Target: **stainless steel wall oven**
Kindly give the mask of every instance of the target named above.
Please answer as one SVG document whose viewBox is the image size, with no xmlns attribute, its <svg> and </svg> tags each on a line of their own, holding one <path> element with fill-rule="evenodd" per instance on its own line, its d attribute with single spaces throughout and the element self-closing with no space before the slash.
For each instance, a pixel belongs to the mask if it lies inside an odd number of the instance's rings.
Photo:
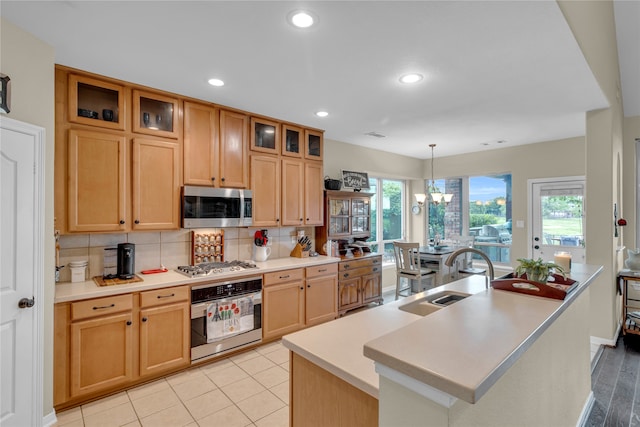
<svg viewBox="0 0 640 427">
<path fill-rule="evenodd" d="M 257 276 L 234 280 L 193 286 L 191 292 L 192 303 L 191 308 L 191 362 L 204 360 L 228 351 L 238 349 L 248 345 L 261 342 L 262 338 L 262 280 L 261 276 Z"/>
</svg>

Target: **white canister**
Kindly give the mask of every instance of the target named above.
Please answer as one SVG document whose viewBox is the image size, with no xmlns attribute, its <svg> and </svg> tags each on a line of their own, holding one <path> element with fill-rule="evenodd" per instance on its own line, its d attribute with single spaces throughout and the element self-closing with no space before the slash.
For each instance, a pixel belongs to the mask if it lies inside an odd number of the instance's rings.
<svg viewBox="0 0 640 427">
<path fill-rule="evenodd" d="M 271 248 L 267 246 L 256 246 L 255 249 L 255 261 L 262 262 L 266 261 L 270 255 L 271 253 Z"/>
<path fill-rule="evenodd" d="M 71 273 L 71 282 L 82 282 L 86 280 L 86 267 L 88 263 L 87 261 L 71 261 L 69 265 Z"/>
</svg>

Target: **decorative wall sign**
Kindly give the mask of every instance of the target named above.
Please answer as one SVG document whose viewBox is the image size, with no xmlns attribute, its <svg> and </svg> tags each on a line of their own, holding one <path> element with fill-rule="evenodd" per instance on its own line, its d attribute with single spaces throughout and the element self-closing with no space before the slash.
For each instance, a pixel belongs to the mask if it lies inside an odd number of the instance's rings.
<svg viewBox="0 0 640 427">
<path fill-rule="evenodd" d="M 6 113 L 10 113 L 10 96 L 11 98 L 10 89 L 11 85 L 10 84 L 10 80 L 9 76 L 0 73 L 0 112 Z"/>
<path fill-rule="evenodd" d="M 353 189 L 357 191 L 361 189 L 370 189 L 368 175 L 366 172 L 360 172 L 343 170 L 342 173 L 343 188 L 348 189 Z"/>
</svg>

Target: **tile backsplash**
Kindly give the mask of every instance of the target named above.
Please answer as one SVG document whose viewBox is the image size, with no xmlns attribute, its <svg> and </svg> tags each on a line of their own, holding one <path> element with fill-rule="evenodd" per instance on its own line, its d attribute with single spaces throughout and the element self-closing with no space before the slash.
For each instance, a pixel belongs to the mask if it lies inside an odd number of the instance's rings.
<svg viewBox="0 0 640 427">
<path fill-rule="evenodd" d="M 162 264 L 169 269 L 174 269 L 179 265 L 188 265 L 191 260 L 191 230 L 186 229 L 171 231 L 118 233 L 114 234 L 77 234 L 60 236 L 60 265 L 66 266 L 72 261 L 89 260 L 86 275 L 87 281 L 95 276 L 102 276 L 104 267 L 104 248 L 116 247 L 118 243 L 135 243 L 135 271 L 160 268 Z M 254 233 L 261 228 L 224 228 L 224 256 L 226 261 L 254 259 Z M 280 228 L 267 228 L 271 250 L 270 259 L 288 257 L 296 242 L 297 231 L 301 230 L 315 242 L 315 227 L 282 227 Z M 69 282 L 71 276 L 69 267 L 60 269 L 60 282 Z M 206 229 L 198 229 L 197 233 L 207 233 Z"/>
</svg>

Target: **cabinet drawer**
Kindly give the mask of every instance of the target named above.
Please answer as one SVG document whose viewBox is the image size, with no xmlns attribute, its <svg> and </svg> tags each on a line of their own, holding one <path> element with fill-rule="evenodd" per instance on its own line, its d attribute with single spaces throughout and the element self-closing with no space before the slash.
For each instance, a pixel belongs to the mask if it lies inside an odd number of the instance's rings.
<svg viewBox="0 0 640 427">
<path fill-rule="evenodd" d="M 371 274 L 373 269 L 370 265 L 369 267 L 365 267 L 344 271 L 340 271 L 338 275 L 338 280 L 342 281 L 343 280 L 347 280 Z"/>
<path fill-rule="evenodd" d="M 189 286 L 181 286 L 179 287 L 174 287 L 142 292 L 140 294 L 140 304 L 141 308 L 156 306 L 181 301 L 187 301 L 189 298 Z"/>
<path fill-rule="evenodd" d="M 336 262 L 331 264 L 327 264 L 311 267 L 306 267 L 306 277 L 309 278 L 313 278 L 313 277 L 329 275 L 336 274 L 338 270 L 338 266 Z"/>
<path fill-rule="evenodd" d="M 351 270 L 368 266 L 379 265 L 381 264 L 381 256 L 375 257 L 368 257 L 368 258 L 349 261 L 343 261 L 339 263 L 339 270 L 342 271 L 347 270 Z"/>
<path fill-rule="evenodd" d="M 131 294 L 101 298 L 71 303 L 71 320 L 75 320 L 110 314 L 125 311 L 131 310 L 133 306 L 133 297 Z"/>
<path fill-rule="evenodd" d="M 293 281 L 304 280 L 304 270 L 300 268 L 301 269 L 296 269 L 286 270 L 269 273 L 264 274 L 264 286 L 279 284 Z"/>
</svg>

